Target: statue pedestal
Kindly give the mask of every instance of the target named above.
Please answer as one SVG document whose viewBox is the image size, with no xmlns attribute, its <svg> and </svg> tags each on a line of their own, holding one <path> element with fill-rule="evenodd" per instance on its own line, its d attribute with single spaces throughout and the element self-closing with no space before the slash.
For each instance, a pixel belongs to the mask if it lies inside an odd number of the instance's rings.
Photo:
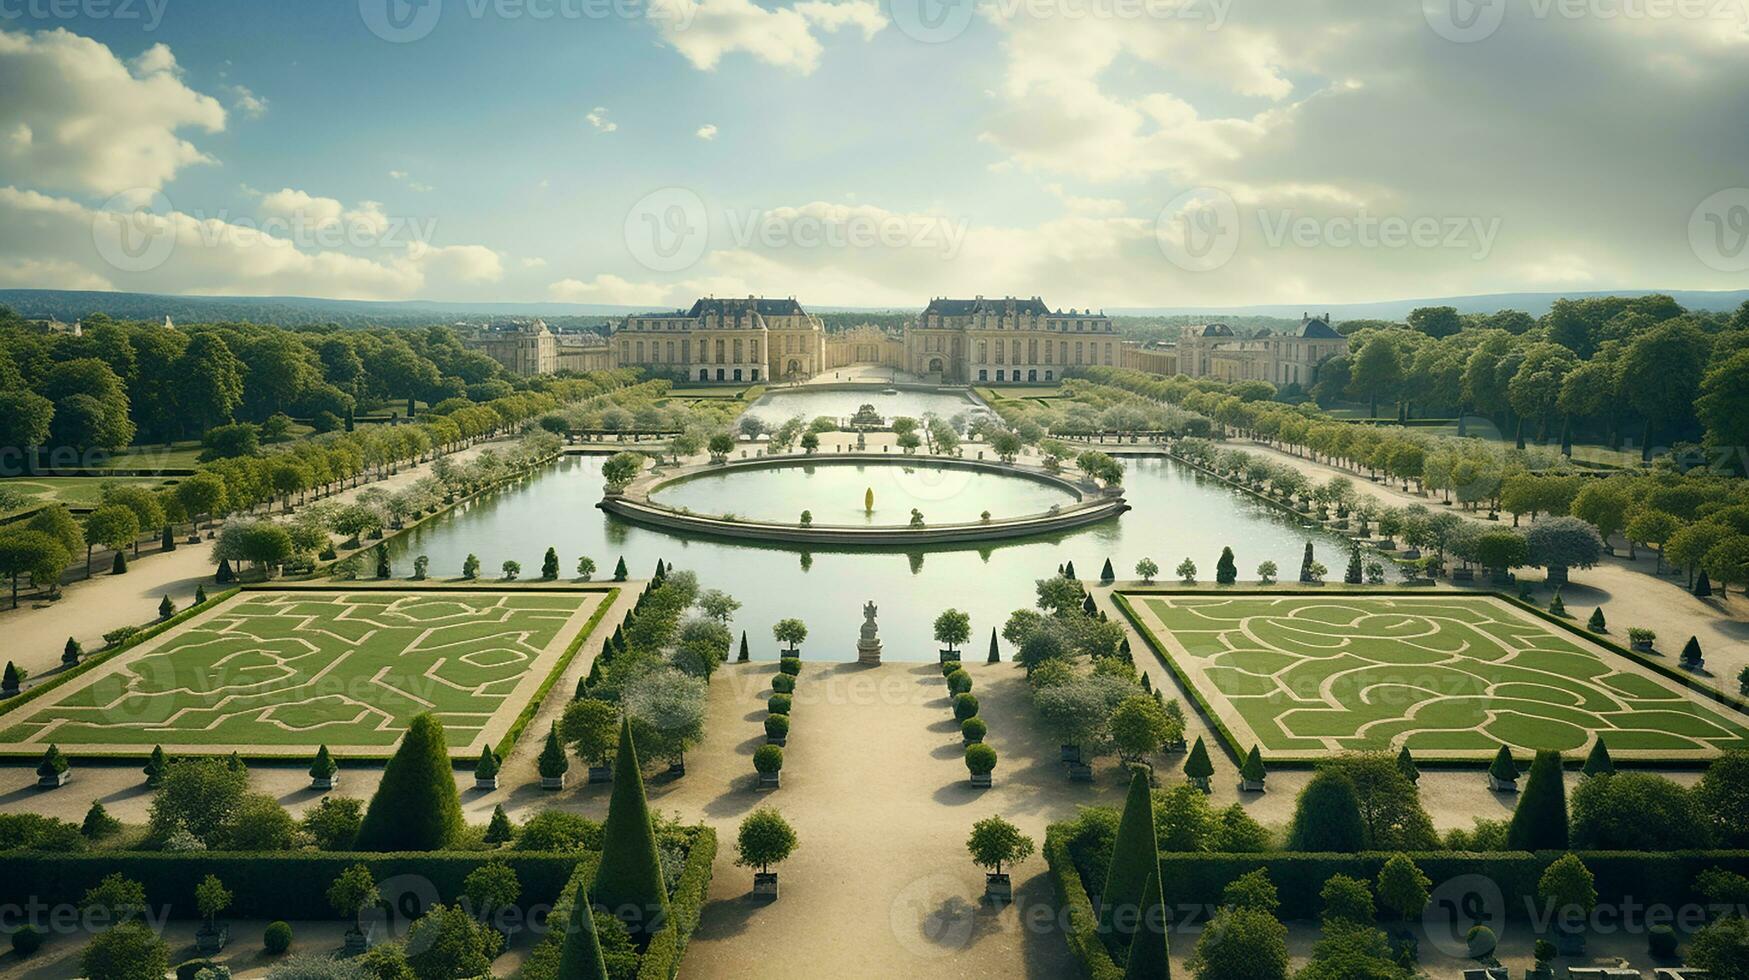
<svg viewBox="0 0 1749 980">
<path fill-rule="evenodd" d="M 865 620 L 862 625 L 857 645 L 858 663 L 877 665 L 881 663 L 881 642 L 878 636 L 878 628 L 876 622 L 877 608 L 872 601 L 865 604 L 864 612 Z"/>
</svg>

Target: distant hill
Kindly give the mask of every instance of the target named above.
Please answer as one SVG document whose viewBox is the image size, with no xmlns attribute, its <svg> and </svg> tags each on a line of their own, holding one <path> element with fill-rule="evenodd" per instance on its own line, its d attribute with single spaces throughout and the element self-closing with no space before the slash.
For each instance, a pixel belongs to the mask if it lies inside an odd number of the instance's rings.
<svg viewBox="0 0 1749 980">
<path fill-rule="evenodd" d="M 182 322 L 252 321 L 292 326 L 333 322 L 349 326 L 403 326 L 505 317 L 544 317 L 558 325 L 593 322 L 648 310 L 644 307 L 543 301 L 470 303 L 425 301 L 368 301 L 297 297 L 236 297 L 167 295 L 124 292 L 0 289 L 0 303 L 29 318 L 71 321 L 97 311 L 127 320 L 157 320 L 167 315 Z M 1329 313 L 1336 319 L 1401 319 L 1418 306 L 1452 306 L 1462 313 L 1486 313 L 1512 308 L 1538 317 L 1549 310 L 1555 299 L 1613 295 L 1634 296 L 1664 291 L 1689 310 L 1732 311 L 1749 299 L 1749 290 L 1715 291 L 1625 289 L 1576 292 L 1510 293 L 1339 304 L 1313 302 L 1229 307 L 1181 307 L 1107 308 L 1113 317 L 1134 318 L 1127 331 L 1145 335 L 1183 321 L 1219 318 L 1238 326 L 1279 329 L 1285 322 L 1297 322 L 1302 312 Z M 830 320 L 829 329 L 841 329 L 862 321 L 895 327 L 916 311 L 811 304 L 809 308 Z"/>
</svg>

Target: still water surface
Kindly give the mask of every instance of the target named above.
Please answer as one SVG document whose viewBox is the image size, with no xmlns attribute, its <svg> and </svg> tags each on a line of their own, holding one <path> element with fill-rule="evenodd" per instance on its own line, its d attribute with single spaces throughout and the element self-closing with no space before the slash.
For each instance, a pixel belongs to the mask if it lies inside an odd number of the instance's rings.
<svg viewBox="0 0 1749 980">
<path fill-rule="evenodd" d="M 925 464 L 881 463 L 829 463 L 722 472 L 694 478 L 661 489 L 650 498 L 656 503 L 701 514 L 725 515 L 784 523 L 798 523 L 802 508 L 810 510 L 815 525 L 886 526 L 907 524 L 914 508 L 931 524 L 978 522 L 986 509 L 996 518 L 1043 514 L 1054 505 L 1068 507 L 1077 502 L 1076 496 L 1065 489 L 1017 476 Z M 874 509 L 865 510 L 865 498 L 872 490 Z"/>
</svg>

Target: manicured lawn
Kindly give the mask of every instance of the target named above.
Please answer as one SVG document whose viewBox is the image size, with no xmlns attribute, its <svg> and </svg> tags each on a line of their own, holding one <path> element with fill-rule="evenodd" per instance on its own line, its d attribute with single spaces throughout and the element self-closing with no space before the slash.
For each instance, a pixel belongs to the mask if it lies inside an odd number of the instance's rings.
<svg viewBox="0 0 1749 980">
<path fill-rule="evenodd" d="M 1128 595 L 1138 619 L 1232 731 L 1241 754 L 1255 743 L 1277 758 L 1310 758 L 1347 749 L 1394 749 L 1403 744 L 1428 757 L 1485 757 L 1505 743 L 1521 754 L 1545 748 L 1575 753 L 1588 749 L 1594 734 L 1602 736 L 1613 753 L 1642 758 L 1689 759 L 1708 757 L 1728 748 L 1749 748 L 1749 718 L 1580 637 L 1567 633 L 1491 596 L 1376 596 L 1284 592 L 1278 596 Z"/>
<path fill-rule="evenodd" d="M 34 509 L 48 503 L 62 503 L 72 507 L 91 507 L 96 505 L 106 484 L 121 484 L 157 487 L 168 481 L 157 479 L 127 479 L 92 477 L 17 477 L 0 480 L 0 487 L 14 490 L 29 499 L 18 511 Z"/>
<path fill-rule="evenodd" d="M 451 591 L 414 593 L 351 591 L 244 592 L 219 607 L 62 685 L 0 719 L 0 748 L 15 752 L 56 743 L 75 757 L 81 748 L 124 753 L 161 744 L 169 751 L 292 752 L 323 745 L 379 755 L 396 741 L 412 717 L 429 710 L 442 719 L 452 747 L 460 750 L 498 738 L 603 600 L 604 593 Z"/>
</svg>

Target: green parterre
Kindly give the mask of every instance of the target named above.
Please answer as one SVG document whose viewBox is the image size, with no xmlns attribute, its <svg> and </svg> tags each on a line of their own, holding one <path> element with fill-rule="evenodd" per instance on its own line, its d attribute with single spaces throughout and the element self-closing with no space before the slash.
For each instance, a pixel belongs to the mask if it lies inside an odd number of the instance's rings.
<svg viewBox="0 0 1749 980">
<path fill-rule="evenodd" d="M 25 752 L 54 742 L 68 752 L 143 753 L 160 744 L 173 754 L 234 749 L 260 755 L 305 753 L 325 744 L 340 754 L 385 755 L 415 715 L 429 710 L 441 719 L 456 755 L 500 739 L 526 704 L 593 626 L 610 594 L 585 591 L 266 591 L 246 592 L 72 680 L 4 717 L 0 749 Z"/>
<path fill-rule="evenodd" d="M 1221 723 L 1236 752 L 1258 745 L 1273 759 L 1314 759 L 1338 750 L 1382 750 L 1405 744 L 1420 757 L 1484 761 L 1503 744 L 1526 754 L 1540 748 L 1576 753 L 1600 735 L 1617 757 L 1671 761 L 1709 758 L 1726 749 L 1749 747 L 1749 729 L 1742 714 L 1612 650 L 1548 623 L 1498 597 L 1474 595 L 1283 594 L 1131 594 L 1123 597 L 1132 618 Z"/>
</svg>

